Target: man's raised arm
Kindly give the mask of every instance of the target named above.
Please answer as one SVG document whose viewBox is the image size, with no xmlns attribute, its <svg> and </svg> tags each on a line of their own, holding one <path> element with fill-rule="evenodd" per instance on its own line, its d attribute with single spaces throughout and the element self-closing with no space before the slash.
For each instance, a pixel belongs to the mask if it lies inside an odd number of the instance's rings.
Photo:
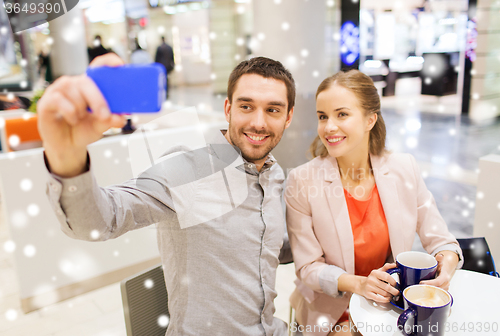
<svg viewBox="0 0 500 336">
<path fill-rule="evenodd" d="M 45 150 L 45 153 L 51 172 L 62 177 L 73 177 L 85 172 L 87 164 L 87 146 L 101 138 L 104 131 L 112 127 L 122 127 L 125 122 L 124 116 L 112 115 L 104 98 L 95 83 L 85 75 L 79 76 L 61 77 L 48 87 L 38 104 L 38 126 Z M 97 58 L 92 62 L 91 66 L 119 66 L 125 63 L 116 55 L 111 53 Z M 91 109 L 94 113 L 89 113 L 87 108 Z"/>
<path fill-rule="evenodd" d="M 105 240 L 117 237 L 128 231 L 166 220 L 171 221 L 175 217 L 171 197 L 164 184 L 159 179 L 149 178 L 139 184 L 134 178 L 120 185 L 104 188 L 99 187 L 92 173 L 91 164 L 87 151 L 87 146 L 101 138 L 104 131 L 112 127 L 123 127 L 125 120 L 122 116 L 110 114 L 108 105 L 100 91 L 93 81 L 83 74 L 83 76 L 63 77 L 47 88 L 38 105 L 38 126 L 45 150 L 46 165 L 50 173 L 47 191 L 50 203 L 55 212 L 64 233 L 72 238 L 84 240 Z M 123 61 L 114 54 L 107 54 L 94 60 L 90 66 L 123 66 Z"/>
</svg>

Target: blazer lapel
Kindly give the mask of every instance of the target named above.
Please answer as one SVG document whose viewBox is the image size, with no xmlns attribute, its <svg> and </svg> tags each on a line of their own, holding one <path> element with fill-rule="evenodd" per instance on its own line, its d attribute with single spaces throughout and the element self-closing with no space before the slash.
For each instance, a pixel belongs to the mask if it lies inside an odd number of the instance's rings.
<svg viewBox="0 0 500 336">
<path fill-rule="evenodd" d="M 397 186 L 395 178 L 391 175 L 386 163 L 385 156 L 380 157 L 376 156 L 370 156 L 374 176 L 387 222 L 389 232 L 391 249 L 394 260 L 397 255 L 405 250 L 403 230 L 403 226 L 398 215 L 398 212 L 400 200 L 398 194 Z"/>
<path fill-rule="evenodd" d="M 324 197 L 327 199 L 331 212 L 333 220 L 339 239 L 341 246 L 342 256 L 346 272 L 353 275 L 355 271 L 354 258 L 354 244 L 352 230 L 347 206 L 344 195 L 343 187 L 340 176 L 336 159 L 329 156 L 324 160 L 326 166 L 325 169 L 325 181 L 331 183 L 325 187 L 325 193 Z"/>
</svg>

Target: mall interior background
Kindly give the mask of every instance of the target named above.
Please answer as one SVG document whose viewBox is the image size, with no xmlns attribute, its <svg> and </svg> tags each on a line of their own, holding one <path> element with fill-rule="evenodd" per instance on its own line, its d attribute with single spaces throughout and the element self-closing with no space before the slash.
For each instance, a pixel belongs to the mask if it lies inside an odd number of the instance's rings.
<svg viewBox="0 0 500 336">
<path fill-rule="evenodd" d="M 488 155 L 500 156 L 500 0 L 488 0 L 239 0 L 186 1 L 178 0 L 80 0 L 78 6 L 60 18 L 18 34 L 12 34 L 5 11 L 0 7 L 0 94 L 32 97 L 47 86 L 43 70 L 39 72 L 39 54 L 49 55 L 53 77 L 83 74 L 88 66 L 87 48 L 93 45 L 95 36 L 100 34 L 104 46 L 111 49 L 128 63 L 136 41 L 153 57 L 162 35 L 173 48 L 176 66 L 169 79 L 169 106 L 182 107 L 194 106 L 200 112 L 221 117 L 229 73 L 240 61 L 255 56 L 266 56 L 279 60 L 292 72 L 297 83 L 297 97 L 294 121 L 273 153 L 286 171 L 308 161 L 307 148 L 316 134 L 314 93 L 320 82 L 351 62 L 373 78 L 382 98 L 382 112 L 388 128 L 388 149 L 397 152 L 409 152 L 416 157 L 423 176 L 453 234 L 459 238 L 481 234 L 499 238 L 500 179 L 481 175 L 481 171 L 499 172 L 498 164 L 479 160 Z M 35 223 L 37 218 L 30 209 L 12 212 L 7 205 L 8 159 L 23 161 L 23 168 L 12 164 L 12 169 L 21 172 L 33 162 L 22 152 L 0 154 L 0 175 L 2 182 L 0 230 L 0 315 L 0 335 L 126 335 L 118 282 L 103 281 L 86 294 L 84 290 L 64 296 L 59 289 L 86 280 L 84 269 L 73 271 L 71 262 L 91 265 L 96 274 L 103 274 L 130 257 L 126 247 L 136 236 L 98 247 L 100 253 L 109 253 L 100 259 L 92 254 L 95 247 L 87 245 L 66 259 L 57 260 L 38 276 L 30 275 L 35 265 L 49 265 L 53 256 L 66 251 L 43 252 L 47 237 L 62 236 L 56 223 L 47 223 L 42 235 L 35 237 L 25 234 L 25 226 L 15 224 L 24 216 Z M 288 320 L 288 296 L 293 289 L 294 265 L 280 266 L 278 273 L 277 316 Z M 488 238 L 493 253 L 500 260 L 500 240 Z M 141 239 L 155 241 L 150 229 Z M 343 25 L 354 12 L 354 26 Z M 488 190 L 496 190 L 495 198 L 484 197 Z M 43 189 L 43 175 L 33 188 Z M 144 254 L 143 259 L 158 252 L 154 249 Z M 413 248 L 421 249 L 417 240 Z"/>
</svg>

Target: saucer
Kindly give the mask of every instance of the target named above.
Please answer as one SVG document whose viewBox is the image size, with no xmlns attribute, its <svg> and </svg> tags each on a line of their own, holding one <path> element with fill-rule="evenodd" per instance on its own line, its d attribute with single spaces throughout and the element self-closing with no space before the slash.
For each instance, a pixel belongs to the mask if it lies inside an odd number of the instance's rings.
<svg viewBox="0 0 500 336">
<path fill-rule="evenodd" d="M 391 300 L 390 303 L 392 305 L 397 308 L 401 310 L 404 310 L 404 300 L 402 295 L 400 295 L 398 300 L 396 301 Z"/>
</svg>

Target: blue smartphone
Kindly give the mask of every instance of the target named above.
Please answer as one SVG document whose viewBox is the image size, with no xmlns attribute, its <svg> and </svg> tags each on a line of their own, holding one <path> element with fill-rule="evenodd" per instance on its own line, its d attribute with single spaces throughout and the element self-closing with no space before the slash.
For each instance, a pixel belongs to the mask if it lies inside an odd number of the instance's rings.
<svg viewBox="0 0 500 336">
<path fill-rule="evenodd" d="M 100 67 L 90 68 L 86 72 L 88 77 L 92 79 L 98 87 L 106 100 L 112 113 L 120 114 L 139 113 L 152 113 L 159 112 L 166 97 L 166 72 L 164 66 L 154 63 L 153 64 L 143 65 L 129 64 L 116 67 L 110 67 L 104 66 Z"/>
</svg>

